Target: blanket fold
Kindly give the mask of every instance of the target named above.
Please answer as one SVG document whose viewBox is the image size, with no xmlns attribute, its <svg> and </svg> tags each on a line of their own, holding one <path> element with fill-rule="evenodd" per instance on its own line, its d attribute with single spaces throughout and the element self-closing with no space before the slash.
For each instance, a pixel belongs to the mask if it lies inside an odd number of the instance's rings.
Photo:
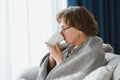
<svg viewBox="0 0 120 80">
<path fill-rule="evenodd" d="M 54 67 L 49 73 L 48 75 L 47 72 L 47 68 L 48 58 L 49 54 L 46 55 L 48 56 L 45 56 L 41 63 L 43 63 L 40 66 L 39 73 L 37 79 L 38 80 L 68 80 L 66 79 L 71 80 L 81 80 L 88 74 L 99 67 L 105 65 L 106 63 L 105 55 L 103 49 L 103 45 L 102 47 L 103 42 L 101 38 L 96 36 L 92 37 L 89 37 L 89 38 L 86 43 L 81 47 L 83 48 L 78 49 L 73 56 L 70 57 L 65 60 L 60 64 Z"/>
</svg>

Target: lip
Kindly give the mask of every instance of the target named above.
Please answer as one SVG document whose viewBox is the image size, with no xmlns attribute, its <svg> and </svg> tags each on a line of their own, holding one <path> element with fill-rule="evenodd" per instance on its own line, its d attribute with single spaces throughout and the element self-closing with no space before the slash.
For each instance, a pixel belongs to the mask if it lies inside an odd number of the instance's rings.
<svg viewBox="0 0 120 80">
<path fill-rule="evenodd" d="M 63 35 L 64 39 L 62 40 L 66 40 L 66 39 Z"/>
</svg>

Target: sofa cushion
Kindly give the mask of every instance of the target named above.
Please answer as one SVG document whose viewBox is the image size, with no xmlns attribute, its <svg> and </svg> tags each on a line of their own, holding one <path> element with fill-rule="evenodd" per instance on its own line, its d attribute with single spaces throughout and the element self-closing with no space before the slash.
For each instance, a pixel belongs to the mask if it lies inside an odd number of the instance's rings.
<svg viewBox="0 0 120 80">
<path fill-rule="evenodd" d="M 113 74 L 113 80 L 120 80 L 120 60 L 119 63 L 115 70 Z"/>
<path fill-rule="evenodd" d="M 108 63 L 107 65 L 118 65 L 118 64 L 120 61 L 120 55 L 115 54 L 111 53 L 105 53 L 105 57 Z"/>
<path fill-rule="evenodd" d="M 105 53 L 108 52 L 109 52 L 113 53 L 114 51 L 113 47 L 109 44 L 105 44 L 104 42 L 103 47 L 103 49 Z"/>
<path fill-rule="evenodd" d="M 86 76 L 83 80 L 111 80 L 112 78 L 112 74 L 116 66 L 108 65 L 109 66 L 104 66 L 100 67 L 92 72 Z"/>
<path fill-rule="evenodd" d="M 17 80 L 36 80 L 36 78 L 38 73 L 39 67 L 32 67 L 34 68 L 30 68 L 21 73 L 20 76 L 19 75 Z"/>
</svg>

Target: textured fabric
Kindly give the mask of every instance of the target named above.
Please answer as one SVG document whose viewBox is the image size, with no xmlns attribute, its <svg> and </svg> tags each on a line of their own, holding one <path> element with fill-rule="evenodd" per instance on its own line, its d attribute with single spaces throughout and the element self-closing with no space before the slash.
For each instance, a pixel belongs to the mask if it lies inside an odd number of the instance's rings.
<svg viewBox="0 0 120 80">
<path fill-rule="evenodd" d="M 109 44 L 103 44 L 103 49 L 105 53 L 110 53 L 108 52 L 113 53 L 114 51 L 113 47 Z"/>
<path fill-rule="evenodd" d="M 67 6 L 77 6 L 78 4 L 78 0 L 67 0 Z"/>
<path fill-rule="evenodd" d="M 66 79 L 71 80 L 81 80 L 88 74 L 97 68 L 106 64 L 106 60 L 104 55 L 102 39 L 98 37 L 94 36 L 95 37 L 90 37 L 85 45 L 81 46 L 83 47 L 79 49 L 81 50 L 76 51 L 75 54 L 76 55 L 71 56 L 65 60 L 60 64 L 59 65 L 54 67 L 49 73 L 50 74 L 47 74 L 47 70 L 48 56 L 45 56 L 42 61 L 42 63 L 40 67 L 39 72 L 37 79 L 38 80 L 68 80 Z"/>
<path fill-rule="evenodd" d="M 113 74 L 113 80 L 120 80 L 120 61 L 118 61 L 119 63 L 115 70 Z"/>
<path fill-rule="evenodd" d="M 116 65 L 114 66 L 118 65 L 119 61 L 120 63 L 120 55 L 115 54 L 111 53 L 107 53 L 106 52 L 105 57 L 108 63 L 107 65 Z"/>
<path fill-rule="evenodd" d="M 36 80 L 37 75 L 38 73 L 39 67 L 35 67 L 28 69 L 21 73 L 21 75 L 19 75 L 17 80 Z"/>
<path fill-rule="evenodd" d="M 17 80 L 23 80 L 21 79 L 30 80 L 36 80 L 36 77 L 38 73 L 38 68 L 40 67 L 33 67 L 35 68 L 31 68 L 24 71 L 19 75 L 21 76 L 18 76 Z M 116 59 L 117 60 L 120 55 L 117 55 L 112 53 L 113 51 L 111 50 L 113 50 L 112 46 L 109 45 L 111 44 L 103 44 L 103 49 L 105 53 L 105 57 L 108 62 L 109 65 L 109 61 L 111 65 L 111 63 L 114 64 L 115 64 L 114 61 L 111 60 L 114 60 Z M 120 79 L 119 74 L 120 76 L 120 72 L 119 68 L 120 70 L 120 65 L 119 61 L 115 61 L 119 63 L 118 67 L 116 67 L 115 71 L 113 73 L 113 80 L 119 80 Z M 68 46 L 68 45 L 64 43 L 62 44 L 61 45 L 61 50 L 64 50 L 63 54 L 64 53 L 68 51 L 64 49 Z M 106 52 L 107 50 L 107 54 Z M 48 55 L 47 54 L 47 56 L 48 56 Z M 68 77 L 69 77 L 69 76 L 68 75 Z M 90 80 L 90 79 L 89 78 L 89 80 Z"/>
<path fill-rule="evenodd" d="M 48 61 L 48 57 L 46 57 L 46 58 L 39 69 L 39 71 L 38 75 L 37 80 L 45 80 L 45 79 L 47 75 L 47 71 Z"/>
<path fill-rule="evenodd" d="M 116 66 L 110 65 L 106 66 L 103 66 L 99 68 L 94 71 L 93 71 L 82 80 L 111 80 L 112 78 L 112 74 Z"/>
</svg>

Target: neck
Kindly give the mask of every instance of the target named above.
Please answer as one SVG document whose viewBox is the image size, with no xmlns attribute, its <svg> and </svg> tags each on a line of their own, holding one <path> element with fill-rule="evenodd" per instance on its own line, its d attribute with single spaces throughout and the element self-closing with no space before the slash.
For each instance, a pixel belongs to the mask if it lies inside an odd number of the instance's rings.
<svg viewBox="0 0 120 80">
<path fill-rule="evenodd" d="M 79 46 L 85 42 L 87 41 L 88 37 L 87 35 L 83 34 L 84 35 L 80 35 L 77 40 L 75 44 L 75 46 Z"/>
</svg>

